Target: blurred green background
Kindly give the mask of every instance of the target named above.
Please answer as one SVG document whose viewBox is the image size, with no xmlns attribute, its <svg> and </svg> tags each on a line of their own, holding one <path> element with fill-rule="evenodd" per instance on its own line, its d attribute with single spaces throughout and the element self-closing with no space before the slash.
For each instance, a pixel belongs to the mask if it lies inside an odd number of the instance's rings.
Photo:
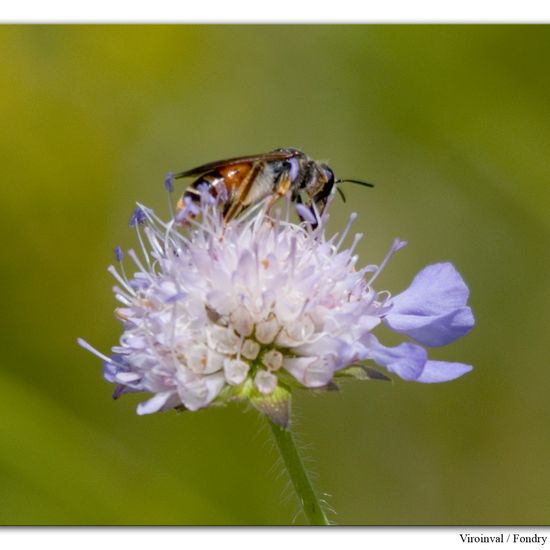
<svg viewBox="0 0 550 550">
<path fill-rule="evenodd" d="M 167 214 L 164 173 L 221 158 L 295 145 L 317 159 L 328 160 L 338 176 L 361 178 L 377 183 L 373 191 L 347 184 L 348 202 L 334 201 L 331 228 L 338 230 L 353 210 L 360 213 L 355 229 L 366 234 L 359 248 L 362 264 L 380 262 L 396 235 L 409 242 L 378 279 L 377 287 L 399 292 L 425 264 L 452 260 L 469 284 L 477 325 L 470 335 L 430 356 L 474 364 L 474 372 L 448 385 L 348 381 L 342 392 L 319 395 L 297 393 L 294 400 L 294 422 L 320 489 L 336 512 L 331 519 L 341 524 L 550 524 L 550 406 L 549 402 L 550 220 L 550 27 L 540 26 L 173 26 L 0 26 L 0 64 L 2 189 L 2 367 L 0 373 L 0 524 L 299 524 L 304 521 L 261 417 L 239 405 L 187 414 L 168 413 L 139 417 L 134 413 L 139 395 L 111 401 L 112 386 L 102 380 L 100 362 L 75 344 L 78 335 L 107 352 L 121 332 L 113 316 L 112 280 L 104 268 L 113 261 L 113 246 L 135 246 L 127 221 L 136 200 Z"/>
</svg>

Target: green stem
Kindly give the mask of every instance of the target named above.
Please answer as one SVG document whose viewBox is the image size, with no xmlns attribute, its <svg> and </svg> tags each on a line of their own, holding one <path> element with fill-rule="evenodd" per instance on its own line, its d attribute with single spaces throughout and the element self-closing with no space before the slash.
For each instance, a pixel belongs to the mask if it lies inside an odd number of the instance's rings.
<svg viewBox="0 0 550 550">
<path fill-rule="evenodd" d="M 302 507 L 310 525 L 328 525 L 330 524 L 322 508 L 305 469 L 301 458 L 297 450 L 294 440 L 290 431 L 285 429 L 274 423 L 266 417 L 270 425 L 273 434 L 293 485 L 302 505 Z"/>
</svg>

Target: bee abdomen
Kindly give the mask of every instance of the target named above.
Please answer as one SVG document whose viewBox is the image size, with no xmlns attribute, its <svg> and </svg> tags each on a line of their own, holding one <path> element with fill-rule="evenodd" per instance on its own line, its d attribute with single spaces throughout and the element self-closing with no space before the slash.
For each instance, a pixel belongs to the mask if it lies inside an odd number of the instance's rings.
<svg viewBox="0 0 550 550">
<path fill-rule="evenodd" d="M 219 179 L 209 175 L 204 175 L 199 178 L 190 185 L 185 191 L 177 203 L 177 208 L 180 214 L 180 218 L 184 214 L 182 219 L 187 217 L 190 218 L 194 217 L 198 212 L 198 205 L 201 200 L 201 195 L 206 192 L 214 198 L 218 196 L 220 190 L 218 185 Z"/>
<path fill-rule="evenodd" d="M 188 198 L 194 202 L 199 202 L 202 193 L 206 192 L 210 193 L 213 197 L 217 197 L 223 186 L 223 179 L 212 175 L 206 175 L 199 178 L 189 186 L 183 194 L 183 199 Z"/>
</svg>

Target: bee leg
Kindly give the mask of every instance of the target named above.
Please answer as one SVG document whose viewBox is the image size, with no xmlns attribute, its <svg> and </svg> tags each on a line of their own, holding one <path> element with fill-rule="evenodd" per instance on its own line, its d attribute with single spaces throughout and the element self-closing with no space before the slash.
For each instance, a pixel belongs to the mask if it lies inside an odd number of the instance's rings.
<svg viewBox="0 0 550 550">
<path fill-rule="evenodd" d="M 244 208 L 243 205 L 238 202 L 234 202 L 227 205 L 224 209 L 223 214 L 224 222 L 226 223 L 236 216 L 241 213 Z"/>
<path fill-rule="evenodd" d="M 277 187 L 275 191 L 278 196 L 277 198 L 282 197 L 288 192 L 291 186 L 290 174 L 288 173 L 284 175 L 286 176 L 280 179 L 277 185 Z"/>
<path fill-rule="evenodd" d="M 271 196 L 267 204 L 266 211 L 269 212 L 273 206 L 281 197 L 282 196 L 277 193 Z"/>
<path fill-rule="evenodd" d="M 274 192 L 270 198 L 267 205 L 267 211 L 269 211 L 278 200 L 283 197 L 287 194 L 291 186 L 291 181 L 288 175 L 285 177 L 280 179 Z"/>
</svg>

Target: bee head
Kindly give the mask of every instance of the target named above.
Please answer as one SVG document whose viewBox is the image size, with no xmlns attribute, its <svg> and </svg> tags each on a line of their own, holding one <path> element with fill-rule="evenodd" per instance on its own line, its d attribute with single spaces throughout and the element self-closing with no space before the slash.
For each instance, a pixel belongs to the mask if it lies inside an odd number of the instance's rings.
<svg viewBox="0 0 550 550">
<path fill-rule="evenodd" d="M 322 212 L 333 190 L 335 183 L 335 178 L 334 173 L 330 167 L 326 164 L 323 163 L 318 165 L 319 173 L 319 189 L 312 197 L 313 200 L 320 208 Z"/>
</svg>

